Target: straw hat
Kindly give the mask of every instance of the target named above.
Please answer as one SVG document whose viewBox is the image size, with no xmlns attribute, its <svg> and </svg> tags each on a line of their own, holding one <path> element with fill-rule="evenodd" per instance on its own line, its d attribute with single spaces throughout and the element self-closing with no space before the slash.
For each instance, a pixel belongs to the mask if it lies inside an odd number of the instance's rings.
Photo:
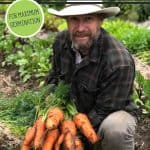
<svg viewBox="0 0 150 150">
<path fill-rule="evenodd" d="M 120 8 L 118 7 L 110 7 L 104 8 L 102 4 L 67 4 L 62 10 L 58 11 L 54 9 L 50 8 L 48 10 L 49 13 L 54 15 L 57 16 L 65 18 L 65 17 L 70 16 L 78 15 L 93 14 L 93 13 L 96 14 L 101 14 L 99 15 L 103 14 L 104 17 L 110 17 L 115 15 L 119 13 L 120 12 Z"/>
</svg>

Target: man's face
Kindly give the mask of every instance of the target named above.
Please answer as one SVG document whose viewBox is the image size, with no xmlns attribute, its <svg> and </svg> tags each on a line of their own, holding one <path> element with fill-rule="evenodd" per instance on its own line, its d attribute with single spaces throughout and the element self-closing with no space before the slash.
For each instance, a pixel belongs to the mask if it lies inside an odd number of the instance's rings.
<svg viewBox="0 0 150 150">
<path fill-rule="evenodd" d="M 101 23 L 100 19 L 97 15 L 91 14 L 87 15 L 73 16 L 69 16 L 67 19 L 68 29 L 70 33 L 71 39 L 74 47 L 79 50 L 83 51 L 83 53 L 87 51 L 90 47 L 95 39 L 97 38 L 100 33 L 99 26 L 100 28 Z"/>
</svg>

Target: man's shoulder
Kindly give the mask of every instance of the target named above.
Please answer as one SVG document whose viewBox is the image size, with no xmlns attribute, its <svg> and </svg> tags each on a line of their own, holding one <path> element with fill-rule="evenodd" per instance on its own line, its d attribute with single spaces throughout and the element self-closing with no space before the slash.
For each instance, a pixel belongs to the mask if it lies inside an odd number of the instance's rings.
<svg viewBox="0 0 150 150">
<path fill-rule="evenodd" d="M 68 30 L 64 30 L 59 32 L 58 32 L 55 38 L 53 46 L 55 47 L 53 48 L 58 47 L 63 47 L 63 46 L 68 44 L 70 40 L 70 38 Z"/>
<path fill-rule="evenodd" d="M 114 68 L 122 66 L 132 66 L 134 64 L 133 61 L 131 54 L 129 52 L 125 46 L 118 40 L 117 39 L 106 32 L 104 35 L 104 56 L 105 56 L 108 63 Z"/>
<path fill-rule="evenodd" d="M 53 45 L 53 50 L 56 52 L 63 52 L 63 50 L 64 50 L 68 47 L 70 46 L 70 39 L 68 30 L 64 30 L 62 31 L 57 33 L 57 34 L 54 40 Z"/>
<path fill-rule="evenodd" d="M 68 30 L 65 30 L 58 32 L 56 36 L 56 39 L 66 39 L 69 35 L 69 34 Z"/>
<path fill-rule="evenodd" d="M 112 35 L 105 30 L 103 28 L 103 36 L 104 44 L 104 48 L 108 50 L 118 50 L 123 49 L 121 50 L 126 50 L 126 48 L 121 41 L 120 41 Z"/>
</svg>

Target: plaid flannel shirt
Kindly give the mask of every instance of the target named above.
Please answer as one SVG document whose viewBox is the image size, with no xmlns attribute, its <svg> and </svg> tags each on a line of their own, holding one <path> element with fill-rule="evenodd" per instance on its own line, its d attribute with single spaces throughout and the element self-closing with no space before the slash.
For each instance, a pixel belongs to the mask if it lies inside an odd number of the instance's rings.
<svg viewBox="0 0 150 150">
<path fill-rule="evenodd" d="M 72 98 L 76 105 L 79 112 L 82 112 L 87 114 L 93 126 L 97 128 L 105 117 L 114 111 L 123 110 L 130 112 L 131 114 L 135 114 L 137 108 L 133 102 L 131 97 L 133 89 L 133 85 L 135 74 L 135 67 L 134 62 L 131 56 L 125 47 L 119 42 L 114 38 L 108 34 L 105 30 L 101 28 L 101 33 L 98 39 L 94 41 L 93 45 L 91 47 L 89 56 L 84 58 L 82 62 L 78 65 L 75 64 L 75 52 L 73 51 L 71 46 L 72 44 L 67 30 L 60 32 L 57 36 L 53 45 L 54 54 L 53 61 L 53 67 L 46 79 L 46 83 L 56 83 L 60 80 L 64 80 L 66 83 L 70 83 L 72 88 Z"/>
</svg>

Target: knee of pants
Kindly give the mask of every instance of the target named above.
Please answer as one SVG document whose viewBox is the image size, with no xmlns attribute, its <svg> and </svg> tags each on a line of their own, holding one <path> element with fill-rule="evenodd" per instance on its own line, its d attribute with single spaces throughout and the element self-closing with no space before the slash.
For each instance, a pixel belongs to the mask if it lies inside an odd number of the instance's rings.
<svg viewBox="0 0 150 150">
<path fill-rule="evenodd" d="M 116 142 L 117 139 L 121 141 L 123 139 L 127 136 L 129 136 L 129 134 L 123 130 L 114 128 L 110 128 L 112 129 L 104 130 L 102 129 L 100 133 L 100 134 L 102 137 L 102 139 L 106 139 L 111 141 L 115 140 Z"/>
<path fill-rule="evenodd" d="M 134 150 L 134 134 L 129 133 L 129 131 L 127 131 L 117 128 L 119 129 L 114 128 L 116 129 L 111 128 L 108 130 L 101 130 L 103 133 L 101 143 L 101 149 L 106 150 Z"/>
<path fill-rule="evenodd" d="M 118 116 L 116 114 L 118 113 L 111 115 L 106 118 L 101 125 L 99 129 L 98 134 L 103 138 L 101 139 L 106 138 L 111 140 L 120 139 L 118 140 L 125 139 L 132 139 L 134 135 L 135 131 L 135 128 L 136 124 L 134 118 L 132 118 L 132 116 L 128 118 L 127 119 L 128 115 L 125 120 L 125 117 L 119 117 L 120 113 Z"/>
</svg>

